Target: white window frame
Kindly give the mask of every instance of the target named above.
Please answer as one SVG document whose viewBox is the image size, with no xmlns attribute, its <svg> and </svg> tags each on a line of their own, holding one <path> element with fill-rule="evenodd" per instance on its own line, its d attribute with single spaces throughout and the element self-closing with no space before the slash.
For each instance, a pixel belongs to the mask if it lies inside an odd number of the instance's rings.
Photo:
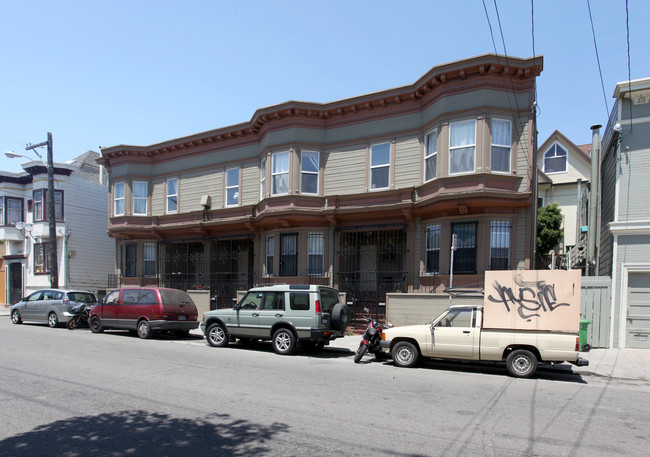
<svg viewBox="0 0 650 457">
<path fill-rule="evenodd" d="M 263 200 L 265 198 L 266 172 L 266 166 L 267 158 L 265 157 L 261 160 L 260 167 L 260 200 Z"/>
<path fill-rule="evenodd" d="M 567 148 L 561 145 L 556 141 L 544 152 L 543 157 L 543 168 L 545 174 L 553 174 L 566 173 L 568 170 L 568 162 L 569 156 L 568 158 L 569 153 Z M 553 156 L 550 156 L 550 158 L 555 158 L 564 157 L 564 170 L 552 171 L 546 171 L 546 164 L 547 154 L 553 150 L 554 154 Z M 566 154 L 562 156 L 557 155 L 558 147 L 562 149 Z"/>
<path fill-rule="evenodd" d="M 279 151 L 281 152 L 272 153 L 272 165 L 271 174 L 272 178 L 271 189 L 271 195 L 276 196 L 281 195 L 285 195 L 289 194 L 289 172 L 291 167 L 290 162 L 291 157 L 289 151 Z M 276 188 L 275 183 L 277 178 L 282 178 L 286 174 L 286 182 L 287 192 L 276 192 Z M 275 167 L 276 159 L 280 157 L 286 155 L 287 169 L 276 172 Z"/>
<path fill-rule="evenodd" d="M 424 157 L 423 182 L 429 182 L 437 178 L 438 148 L 438 144 L 439 132 L 437 128 L 425 133 L 424 142 Z M 427 179 L 427 175 L 428 167 L 427 165 L 429 161 L 434 161 L 434 176 Z M 436 141 L 430 141 L 434 136 Z M 430 146 L 433 142 L 433 152 Z"/>
<path fill-rule="evenodd" d="M 391 159 L 391 152 L 392 146 L 391 142 L 383 142 L 381 143 L 377 143 L 370 146 L 370 177 L 369 188 L 373 191 L 389 189 L 391 181 L 390 173 Z M 388 161 L 380 163 L 373 165 L 373 157 L 375 152 L 375 148 L 380 148 L 378 147 L 388 145 Z M 387 171 L 388 177 L 386 186 L 382 187 L 374 187 L 373 181 L 373 176 L 375 171 L 380 171 L 386 167 Z"/>
<path fill-rule="evenodd" d="M 113 186 L 113 198 L 114 202 L 113 209 L 113 216 L 121 216 L 125 215 L 126 208 L 125 207 L 125 193 L 126 187 L 125 182 L 116 182 Z M 122 206 L 121 212 L 118 212 L 118 202 L 121 202 Z M 118 197 L 117 189 L 121 187 L 121 197 Z"/>
<path fill-rule="evenodd" d="M 512 127 L 513 123 L 510 119 L 500 118 L 492 118 L 491 121 L 491 171 L 497 173 L 504 173 L 508 174 L 511 173 L 512 165 Z M 494 126 L 495 122 L 504 122 L 508 123 L 510 132 L 509 139 L 509 143 L 505 144 L 496 143 L 494 140 L 494 136 L 493 134 L 495 130 Z M 508 149 L 507 170 L 495 170 L 494 165 L 495 164 L 494 157 L 494 148 L 499 148 Z"/>
<path fill-rule="evenodd" d="M 306 150 L 301 152 L 301 193 L 311 195 L 318 195 L 320 187 L 320 154 L 318 151 Z M 316 176 L 316 192 L 308 192 L 304 191 L 303 186 L 303 180 L 307 177 L 311 176 Z M 304 166 L 306 165 L 305 156 L 311 156 L 315 155 L 317 168 L 315 172 L 311 170 L 305 170 Z"/>
<path fill-rule="evenodd" d="M 178 185 L 179 181 L 178 178 L 170 178 L 165 182 L 166 190 L 166 213 L 170 214 L 179 212 L 178 189 Z M 175 182 L 175 193 L 170 193 L 170 190 L 169 186 L 171 182 Z M 170 205 L 173 201 L 177 207 L 171 210 Z"/>
<path fill-rule="evenodd" d="M 225 207 L 234 207 L 239 206 L 240 202 L 240 188 L 239 184 L 240 178 L 240 171 L 239 167 L 232 167 L 226 169 L 224 174 L 225 190 Z M 234 184 L 230 182 L 229 177 L 236 177 L 236 183 Z M 234 203 L 229 202 L 231 193 L 234 191 L 233 197 Z"/>
<path fill-rule="evenodd" d="M 476 119 L 467 119 L 463 120 L 453 121 L 449 123 L 449 175 L 458 175 L 475 173 L 476 167 L 476 137 L 477 123 Z M 454 126 L 458 126 L 472 122 L 474 127 L 473 139 L 473 143 L 458 145 L 452 145 L 453 136 L 452 131 Z M 468 149 L 473 148 L 471 168 L 467 170 L 453 171 L 452 169 L 454 161 L 453 158 L 454 152 L 463 149 Z"/>
<path fill-rule="evenodd" d="M 148 196 L 149 186 L 147 181 L 132 181 L 132 214 L 139 216 L 144 216 L 148 215 Z M 143 184 L 146 191 L 144 197 L 140 196 L 136 196 L 136 188 L 138 184 Z M 144 212 L 140 211 L 141 212 L 136 212 L 137 207 L 136 202 L 141 202 L 144 201 Z"/>
</svg>

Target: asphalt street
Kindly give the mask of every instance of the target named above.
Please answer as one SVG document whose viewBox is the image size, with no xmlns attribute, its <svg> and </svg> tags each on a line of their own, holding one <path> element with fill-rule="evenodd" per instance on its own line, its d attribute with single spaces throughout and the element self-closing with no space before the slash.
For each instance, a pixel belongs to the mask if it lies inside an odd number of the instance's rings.
<svg viewBox="0 0 650 457">
<path fill-rule="evenodd" d="M 644 406 L 650 398 L 650 384 L 646 381 L 599 377 L 577 373 L 565 366 L 541 370 L 535 379 L 515 379 L 507 376 L 504 368 L 493 365 L 431 362 L 414 369 L 401 369 L 367 356 L 358 366 L 352 360 L 351 339 L 317 353 L 300 352 L 294 356 L 279 356 L 265 343 L 249 348 L 236 344 L 223 348 L 212 348 L 196 333 L 183 340 L 165 336 L 143 341 L 124 332 L 91 333 L 86 329 L 69 330 L 29 324 L 13 325 L 7 317 L 0 317 L 0 456 L 130 456 L 134 455 L 243 456 L 383 455 L 404 456 L 518 455 L 555 456 L 646 455 L 649 414 Z"/>
</svg>

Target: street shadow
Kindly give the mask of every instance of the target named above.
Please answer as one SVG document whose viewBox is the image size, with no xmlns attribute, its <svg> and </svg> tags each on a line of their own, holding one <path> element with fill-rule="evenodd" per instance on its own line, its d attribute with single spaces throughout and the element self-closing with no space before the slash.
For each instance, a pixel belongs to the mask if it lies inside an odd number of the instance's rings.
<svg viewBox="0 0 650 457">
<path fill-rule="evenodd" d="M 320 350 L 308 348 L 298 345 L 295 352 L 290 357 L 305 357 L 321 359 L 334 359 L 352 356 L 354 353 L 347 348 L 333 347 L 326 346 Z M 275 354 L 271 341 L 260 341 L 245 343 L 238 342 L 231 342 L 224 348 L 211 348 L 215 350 L 234 350 L 245 351 L 264 352 L 272 354 Z M 209 345 L 206 340 L 206 346 L 210 346 Z"/>
<path fill-rule="evenodd" d="M 203 336 L 201 335 L 194 334 L 190 332 L 187 336 L 179 336 L 175 334 L 171 331 L 154 331 L 150 339 L 161 340 L 178 341 L 180 340 L 195 341 L 203 339 Z M 106 329 L 103 333 L 110 335 L 132 338 L 136 340 L 140 339 L 137 335 L 136 330 L 126 330 Z M 87 330 L 90 332 L 90 329 Z"/>
<path fill-rule="evenodd" d="M 268 444 L 281 434 L 288 433 L 290 427 L 282 422 L 268 425 L 233 419 L 228 414 L 215 414 L 199 419 L 176 418 L 165 414 L 140 411 L 122 411 L 94 416 L 75 417 L 40 426 L 31 431 L 0 441 L 0 455 L 19 457 L 82 456 L 175 456 L 183 455 L 202 456 L 266 456 L 274 448 Z"/>
<path fill-rule="evenodd" d="M 508 372 L 505 364 L 501 363 L 479 362 L 470 362 L 435 359 L 427 359 L 419 363 L 416 368 L 422 369 L 433 370 L 485 374 L 485 375 L 508 376 Z M 540 364 L 532 379 L 542 379 L 572 383 L 587 384 L 580 373 L 573 372 L 570 364 L 560 364 L 556 365 Z M 393 365 L 392 359 L 377 361 L 378 360 L 367 359 L 364 363 L 378 363 L 382 362 L 386 365 Z"/>
</svg>

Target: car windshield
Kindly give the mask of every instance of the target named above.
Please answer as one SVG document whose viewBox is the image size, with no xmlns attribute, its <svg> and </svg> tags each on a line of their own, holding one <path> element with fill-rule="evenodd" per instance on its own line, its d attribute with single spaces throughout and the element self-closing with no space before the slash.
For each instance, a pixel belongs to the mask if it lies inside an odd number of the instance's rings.
<svg viewBox="0 0 650 457">
<path fill-rule="evenodd" d="M 92 303 L 96 302 L 96 298 L 94 294 L 85 292 L 67 292 L 68 298 L 71 301 L 82 303 Z"/>
<path fill-rule="evenodd" d="M 340 298 L 338 293 L 334 289 L 330 289 L 320 288 L 320 294 L 321 310 L 324 312 L 330 312 L 335 305 L 340 302 Z"/>
<path fill-rule="evenodd" d="M 186 292 L 180 290 L 170 289 L 160 289 L 164 304 L 177 305 L 187 305 L 194 304 L 192 300 Z"/>
</svg>

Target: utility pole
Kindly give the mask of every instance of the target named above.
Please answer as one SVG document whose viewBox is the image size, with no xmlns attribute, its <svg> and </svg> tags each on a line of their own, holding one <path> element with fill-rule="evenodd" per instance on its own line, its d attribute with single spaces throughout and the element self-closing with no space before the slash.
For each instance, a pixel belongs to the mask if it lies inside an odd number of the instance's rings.
<svg viewBox="0 0 650 457">
<path fill-rule="evenodd" d="M 58 288 L 58 264 L 55 209 L 54 184 L 53 144 L 52 135 L 49 131 L 47 134 L 47 141 L 34 145 L 27 145 L 25 149 L 30 150 L 47 145 L 47 168 L 48 184 L 46 197 L 47 209 L 47 214 L 49 225 L 49 253 L 50 285 L 51 288 Z"/>
</svg>

